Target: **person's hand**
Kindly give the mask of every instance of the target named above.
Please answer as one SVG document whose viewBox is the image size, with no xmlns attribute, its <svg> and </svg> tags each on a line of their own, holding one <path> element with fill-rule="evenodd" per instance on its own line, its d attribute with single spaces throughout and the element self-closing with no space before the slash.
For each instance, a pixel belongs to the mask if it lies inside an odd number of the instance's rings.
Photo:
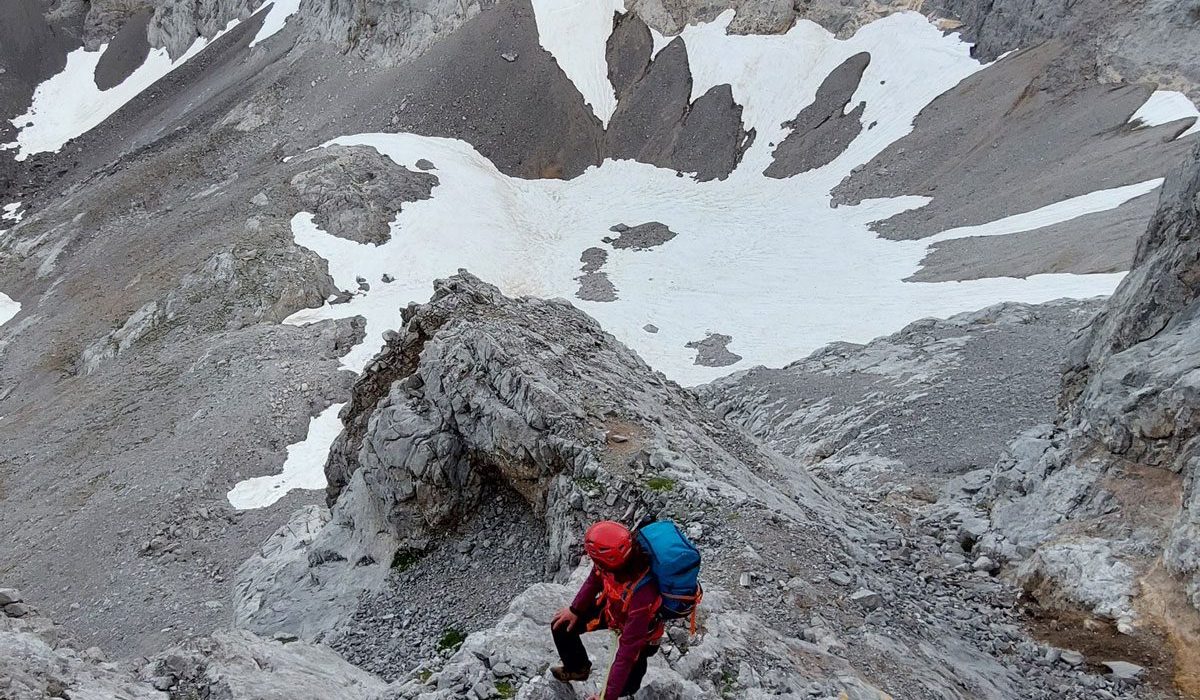
<svg viewBox="0 0 1200 700">
<path fill-rule="evenodd" d="M 600 700 L 600 697 L 597 695 L 592 695 L 588 696 L 587 700 Z"/>
<path fill-rule="evenodd" d="M 578 617 L 569 607 L 565 607 L 556 614 L 552 621 L 552 628 L 556 630 L 563 630 L 570 629 L 578 621 Z"/>
</svg>

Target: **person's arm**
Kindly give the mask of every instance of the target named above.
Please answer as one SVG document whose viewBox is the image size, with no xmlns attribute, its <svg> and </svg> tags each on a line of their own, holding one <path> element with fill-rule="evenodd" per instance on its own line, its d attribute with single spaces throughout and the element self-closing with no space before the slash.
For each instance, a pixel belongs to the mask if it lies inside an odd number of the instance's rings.
<svg viewBox="0 0 1200 700">
<path fill-rule="evenodd" d="M 659 600 L 658 591 L 653 584 L 643 586 L 635 592 L 629 603 L 629 611 L 621 631 L 615 656 L 612 665 L 609 670 L 607 684 L 599 700 L 617 700 L 623 690 L 630 674 L 640 655 L 649 641 L 653 628 Z"/>
<path fill-rule="evenodd" d="M 603 588 L 603 582 L 597 570 L 594 566 L 590 573 L 581 586 L 569 607 L 574 614 L 580 617 L 585 617 L 595 609 L 598 597 Z"/>
</svg>

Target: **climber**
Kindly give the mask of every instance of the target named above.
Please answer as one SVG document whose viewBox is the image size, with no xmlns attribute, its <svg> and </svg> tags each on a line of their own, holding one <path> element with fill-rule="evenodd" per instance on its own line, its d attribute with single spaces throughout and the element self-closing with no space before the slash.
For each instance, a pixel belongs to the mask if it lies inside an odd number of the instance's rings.
<svg viewBox="0 0 1200 700">
<path fill-rule="evenodd" d="M 591 663 L 581 639 L 582 632 L 603 629 L 619 631 L 618 645 L 602 694 L 590 700 L 614 700 L 637 693 L 646 670 L 648 658 L 657 652 L 664 626 L 657 614 L 661 600 L 657 584 L 650 575 L 649 559 L 625 525 L 611 521 L 601 521 L 592 525 L 585 534 L 584 549 L 594 566 L 570 606 L 559 611 L 552 620 L 552 635 L 563 665 L 551 668 L 552 676 L 563 682 L 586 680 L 590 676 Z"/>
</svg>

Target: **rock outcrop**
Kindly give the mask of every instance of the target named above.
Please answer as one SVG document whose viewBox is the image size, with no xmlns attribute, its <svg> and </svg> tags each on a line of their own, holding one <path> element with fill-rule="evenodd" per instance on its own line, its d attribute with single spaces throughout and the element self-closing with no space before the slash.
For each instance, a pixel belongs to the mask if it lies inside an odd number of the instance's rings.
<svg viewBox="0 0 1200 700">
<path fill-rule="evenodd" d="M 109 662 L 99 649 L 78 650 L 71 645 L 63 630 L 22 601 L 20 592 L 13 589 L 0 589 L 0 600 L 8 602 L 0 614 L 0 696 L 8 700 L 41 700 L 45 698 L 126 698 L 130 700 L 167 700 L 167 695 L 137 681 L 131 670 Z"/>
<path fill-rule="evenodd" d="M 973 528 L 981 552 L 1007 563 L 1016 578 L 1044 604 L 1081 606 L 1132 634 L 1139 626 L 1164 627 L 1182 649 L 1194 648 L 1200 598 L 1200 486 L 1200 234 L 1200 152 L 1198 148 L 1166 182 L 1157 212 L 1138 246 L 1134 267 L 1102 311 L 1071 345 L 1056 424 L 1035 427 L 1015 439 L 993 469 L 973 473 L 948 488 L 942 506 L 956 512 L 958 520 L 983 524 Z M 1179 674 L 1194 674 L 1196 659 L 1180 656 Z M 1192 608 L 1162 602 L 1187 595 Z"/>
<path fill-rule="evenodd" d="M 384 691 L 384 682 L 348 664 L 329 649 L 292 640 L 265 640 L 245 631 L 221 631 L 165 651 L 139 666 L 109 661 L 100 648 L 77 649 L 62 628 L 21 601 L 21 594 L 13 589 L 0 589 L 0 599 L 9 601 L 0 617 L 0 696 L 7 700 L 41 700 L 45 698 L 72 698 L 80 700 L 162 700 L 185 697 L 218 700 L 295 700 L 302 697 L 335 700 L 361 700 Z"/>
<path fill-rule="evenodd" d="M 280 250 L 266 251 L 250 248 L 237 248 L 213 254 L 201 269 L 183 276 L 178 286 L 160 299 L 148 302 L 131 314 L 121 326 L 88 345 L 81 353 L 78 370 L 87 373 L 93 372 L 105 362 L 125 352 L 148 337 L 174 330 L 186 333 L 232 331 L 263 322 L 278 323 L 298 309 L 318 304 L 336 292 L 323 261 L 310 251 L 293 245 Z M 335 353 L 358 341 L 357 333 L 331 327 L 328 331 L 329 350 Z M 250 229 L 273 224 L 252 218 L 247 224 Z"/>
<path fill-rule="evenodd" d="M 165 0 L 155 6 L 147 31 L 147 37 L 151 46 L 166 48 L 172 59 L 178 58 L 200 37 L 211 38 L 226 27 L 229 22 L 235 19 L 242 20 L 248 19 L 258 4 L 255 0 Z M 100 6 L 119 4 L 115 3 L 96 3 Z"/>
<path fill-rule="evenodd" d="M 544 565 L 547 575 L 569 572 L 579 560 L 578 539 L 587 518 L 600 514 L 626 518 L 663 511 L 670 493 L 672 510 L 690 510 L 751 500 L 799 522 L 822 522 L 823 538 L 836 541 L 854 526 L 834 494 L 785 464 L 715 417 L 688 392 L 667 380 L 566 301 L 503 297 L 496 288 L 464 273 L 437 283 L 432 301 L 403 310 L 404 329 L 387 334 L 385 347 L 360 377 L 341 416 L 345 429 L 333 447 L 327 467 L 332 520 L 312 536 L 303 556 L 291 545 L 246 566 L 239 580 L 242 602 L 254 598 L 240 622 L 261 632 L 282 630 L 312 638 L 329 630 L 362 590 L 380 586 L 397 552 L 419 551 L 466 519 L 491 484 L 513 490 L 548 529 Z M 296 528 L 286 528 L 276 537 L 291 537 Z"/>
<path fill-rule="evenodd" d="M 299 698 L 320 698 L 324 700 L 362 700 L 381 693 L 386 686 L 380 679 L 349 664 L 328 648 L 283 637 L 272 640 L 263 639 L 246 631 L 223 630 L 166 651 L 150 660 L 140 671 L 140 677 L 149 684 L 171 692 L 171 697 L 196 697 L 217 700 L 295 700 Z"/>
<path fill-rule="evenodd" d="M 297 165 L 313 165 L 292 177 L 290 183 L 305 209 L 314 214 L 314 220 L 322 230 L 337 236 L 361 243 L 384 244 L 390 239 L 389 224 L 400 211 L 403 203 L 427 199 L 438 180 L 434 175 L 407 170 L 369 147 L 348 147 L 335 145 L 305 153 L 295 159 Z"/>
<path fill-rule="evenodd" d="M 297 15 L 307 36 L 331 42 L 345 51 L 355 53 L 386 65 L 394 65 L 423 52 L 481 11 L 481 0 L 404 0 L 397 2 L 390 0 L 303 0 Z"/>
<path fill-rule="evenodd" d="M 695 100 L 691 100 L 692 82 L 686 44 L 677 37 L 652 58 L 652 42 L 649 29 L 640 17 L 631 12 L 618 17 L 607 45 L 610 78 L 619 101 L 606 132 L 607 155 L 616 159 L 631 159 L 696 175 L 702 181 L 727 177 L 736 167 L 754 134 L 745 130 L 742 120 L 742 106 L 734 101 L 729 84 L 715 85 Z"/>
<path fill-rule="evenodd" d="M 944 697 L 949 698 L 1084 697 L 1052 690 L 1087 675 L 1089 686 L 1124 696 L 1124 687 L 1063 665 L 1020 671 L 1048 651 L 1017 633 L 1011 593 L 982 563 L 977 569 L 950 550 L 884 527 L 872 509 L 848 507 L 847 498 L 719 417 L 692 392 L 669 382 L 566 301 L 503 297 L 497 289 L 464 272 L 436 283 L 432 301 L 403 310 L 404 327 L 387 335 L 385 346 L 357 382 L 341 416 L 344 426 L 326 465 L 331 507 L 300 510 L 237 575 L 237 624 L 260 634 L 323 638 L 370 667 L 364 649 L 396 660 L 389 697 L 554 697 L 560 689 L 541 678 L 552 657 L 544 624 L 570 589 L 542 583 L 525 592 L 494 629 L 483 625 L 472 601 L 467 629 L 449 626 L 435 596 L 407 594 L 404 587 L 450 582 L 446 595 L 490 596 L 489 563 L 505 537 L 538 538 L 537 547 L 508 548 L 545 579 L 565 580 L 581 560 L 578 544 L 584 525 L 600 517 L 631 519 L 650 513 L 680 521 L 705 549 L 705 586 L 714 593 L 704 639 L 683 653 L 684 640 L 674 639 L 646 690 L 648 698 L 700 697 L 728 692 L 737 697 L 807 694 L 811 697 Z M 458 655 L 449 654 L 463 632 L 475 632 Z M 984 317 L 1020 316 L 1020 309 L 1001 308 Z M 481 586 L 454 586 L 463 576 L 480 576 Z M 970 589 L 968 613 L 954 591 Z M 393 648 L 398 635 L 410 652 Z"/>
<path fill-rule="evenodd" d="M 729 596 L 721 591 L 706 591 L 704 633 L 696 645 L 689 644 L 686 634 L 672 636 L 660 654 L 652 659 L 639 698 L 658 700 L 677 698 L 727 698 L 750 699 L 780 697 L 851 698 L 858 700 L 885 700 L 891 696 L 867 682 L 845 662 L 816 643 L 782 635 L 757 616 L 731 609 Z M 601 674 L 573 689 L 555 681 L 545 669 L 556 654 L 548 630 L 554 612 L 569 603 L 575 588 L 556 584 L 537 584 L 512 601 L 505 616 L 492 628 L 469 636 L 460 648 L 440 669 L 428 676 L 394 684 L 383 697 L 387 700 L 454 700 L 458 698 L 516 697 L 525 700 L 560 700 L 600 692 Z M 585 637 L 593 663 L 600 664 L 614 653 L 612 635 L 601 634 Z"/>
<path fill-rule="evenodd" d="M 910 8 L 906 3 L 889 0 L 878 2 L 848 2 L 836 0 L 687 0 L 636 0 L 627 4 L 627 8 L 641 14 L 652 27 L 665 34 L 677 34 L 687 25 L 711 20 L 728 8 L 736 11 L 735 19 L 730 26 L 730 32 L 742 34 L 773 34 L 786 32 L 801 18 L 814 21 L 843 38 L 852 35 L 860 26 L 892 12 Z"/>
</svg>

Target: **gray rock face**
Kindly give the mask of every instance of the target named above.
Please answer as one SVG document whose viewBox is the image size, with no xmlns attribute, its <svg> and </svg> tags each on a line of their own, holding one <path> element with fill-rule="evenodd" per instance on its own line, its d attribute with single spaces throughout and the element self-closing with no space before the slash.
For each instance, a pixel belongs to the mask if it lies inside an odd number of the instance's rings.
<svg viewBox="0 0 1200 700">
<path fill-rule="evenodd" d="M 404 203 L 428 199 L 438 180 L 435 176 L 402 168 L 372 148 L 332 146 L 305 153 L 296 159 L 297 163 L 311 162 L 314 166 L 297 174 L 291 180 L 291 185 L 305 208 L 314 214 L 314 220 L 324 230 L 334 235 L 361 243 L 384 244 L 390 239 L 389 224 L 400 211 Z"/>
<path fill-rule="evenodd" d="M 157 683 L 172 688 L 172 696 L 201 697 L 216 700 L 293 700 L 297 698 L 319 698 L 333 700 L 361 700 L 383 691 L 385 684 L 376 677 L 349 664 L 328 648 L 297 641 L 282 642 L 260 638 L 244 630 L 236 631 L 218 631 L 212 635 L 166 651 L 152 659 L 141 669 L 141 677 L 149 684 Z"/>
<path fill-rule="evenodd" d="M 175 330 L 186 333 L 235 330 L 262 322 L 279 322 L 298 309 L 318 305 L 336 291 L 324 268 L 325 262 L 310 251 L 294 245 L 282 252 L 263 254 L 253 249 L 237 249 L 214 254 L 200 270 L 183 276 L 178 287 L 159 300 L 148 302 L 128 317 L 122 326 L 90 344 L 82 351 L 79 362 L 82 372 L 92 373 L 107 360 L 119 355 L 153 334 Z M 330 337 L 335 345 L 343 343 Z"/>
<path fill-rule="evenodd" d="M 172 59 L 180 57 L 198 37 L 210 38 L 223 29 L 233 19 L 245 20 L 250 17 L 256 3 L 252 0 L 164 0 L 155 7 L 147 29 L 147 38 L 152 47 L 165 47 Z"/>
<path fill-rule="evenodd" d="M 1039 598 L 1079 605 L 1128 626 L 1150 609 L 1138 603 L 1141 597 L 1164 595 L 1158 589 L 1184 588 L 1194 607 L 1200 608 L 1200 524 L 1196 480 L 1200 470 L 1200 383 L 1200 153 L 1198 149 L 1169 177 L 1152 223 L 1139 243 L 1133 269 L 1099 315 L 1072 343 L 1068 368 L 1064 378 L 1059 426 L 1037 428 L 1016 439 L 994 469 L 987 484 L 970 498 L 987 509 L 993 529 L 979 540 L 982 549 L 1013 565 L 1018 578 L 1039 592 Z M 1146 574 L 1160 561 L 1183 582 L 1146 583 Z M 1196 612 L 1177 610 L 1170 615 L 1183 618 Z"/>
<path fill-rule="evenodd" d="M 113 664 L 95 662 L 78 650 L 62 642 L 60 630 L 47 619 L 34 616 L 15 618 L 0 616 L 0 694 L 7 700 L 42 700 L 46 698 L 124 698 L 130 700 L 167 700 L 168 696 L 137 680 L 132 673 Z"/>
<path fill-rule="evenodd" d="M 1064 405 L 1081 429 L 1116 455 L 1184 475 L 1182 507 L 1170 534 L 1164 559 L 1173 570 L 1189 578 L 1193 604 L 1200 608 L 1200 548 L 1195 535 L 1200 534 L 1200 501 L 1195 480 L 1200 473 L 1200 147 L 1165 184 L 1158 211 L 1139 244 L 1133 270 L 1114 293 L 1107 309 L 1072 346 L 1073 363 L 1064 380 Z"/>
<path fill-rule="evenodd" d="M 422 550 L 473 512 L 487 482 L 497 482 L 514 491 L 547 526 L 545 571 L 566 572 L 578 561 L 577 541 L 585 520 L 597 514 L 624 516 L 660 510 L 667 489 L 675 502 L 701 505 L 719 499 L 755 498 L 804 523 L 828 513 L 829 537 L 849 526 L 836 497 L 801 473 L 789 476 L 785 497 L 755 474 L 776 460 L 708 412 L 693 396 L 651 370 L 635 355 L 566 302 L 505 298 L 494 288 L 465 273 L 437 283 L 432 301 L 404 310 L 405 328 L 386 337 L 386 345 L 354 385 L 351 400 L 341 415 L 345 428 L 335 443 L 326 467 L 332 511 L 331 522 L 313 536 L 304 556 L 282 545 L 242 571 L 241 580 L 266 581 L 265 585 L 239 586 L 265 600 L 240 619 L 253 630 L 284 629 L 307 637 L 321 633 L 336 615 L 327 611 L 355 602 L 357 592 L 379 586 L 396 550 Z M 624 441 L 606 440 L 609 431 L 621 433 Z"/>
<path fill-rule="evenodd" d="M 818 645 L 787 636 L 772 628 L 766 620 L 730 608 L 728 596 L 719 590 L 706 591 L 703 643 L 681 648 L 668 641 L 662 654 L 653 657 L 639 698 L 654 700 L 712 697 L 747 699 L 767 697 L 812 697 L 813 688 L 824 697 L 848 697 L 866 700 L 882 700 L 890 696 L 866 681 L 843 660 L 821 649 Z M 550 678 L 544 668 L 556 656 L 548 629 L 554 612 L 569 603 L 574 588 L 552 584 L 538 584 L 513 600 L 505 616 L 492 628 L 469 636 L 460 650 L 429 678 L 394 684 L 383 697 L 392 700 L 453 700 L 471 696 L 474 688 L 485 690 L 479 697 L 497 697 L 496 684 L 503 683 L 526 700 L 548 700 L 561 697 L 572 698 L 600 692 L 603 675 L 596 672 L 589 681 L 577 684 L 574 693 Z M 598 666 L 613 655 L 612 635 L 596 634 L 585 636 L 594 665 Z M 716 668 L 728 669 L 723 673 L 713 673 Z"/>
<path fill-rule="evenodd" d="M 1187 3 L 1176 0 L 1164 0 L 1131 6 L 1114 6 L 1103 1 L 1069 2 L 1065 0 L 1002 0 L 998 2 L 980 3 L 973 0 L 952 0 L 943 5 L 945 11 L 966 23 L 966 36 L 976 42 L 973 52 L 983 60 L 993 60 L 1005 52 L 1055 39 L 1069 41 L 1080 56 L 1075 65 L 1088 73 L 1111 79 L 1122 79 L 1132 82 L 1153 81 L 1190 94 L 1195 100 L 1200 82 L 1200 70 L 1182 48 L 1200 41 L 1200 29 Z"/>
<path fill-rule="evenodd" d="M 857 169 L 833 191 L 837 203 L 857 203 L 872 196 L 929 195 L 934 201 L 872 225 L 873 229 L 892 239 L 916 239 L 955 227 L 977 225 L 1094 191 L 1142 182 L 1164 176 L 1193 146 L 1196 137 L 1173 138 L 1187 127 L 1178 123 L 1138 130 L 1126 126 L 1130 117 L 1148 98 L 1152 89 L 1144 85 L 1059 84 L 1056 75 L 1065 50 L 1061 45 L 1050 44 L 1022 51 L 970 76 L 926 106 L 915 119 L 913 132 L 892 144 L 869 163 Z M 1005 196 L 976 197 L 965 190 L 981 182 L 991 183 L 992 192 L 1006 192 Z M 1141 154 L 1134 167 L 1115 166 L 1131 148 Z"/>
<path fill-rule="evenodd" d="M 800 18 L 812 20 L 844 39 L 864 24 L 898 9 L 910 9 L 906 5 L 888 0 L 872 3 L 831 0 L 637 0 L 627 4 L 627 8 L 637 11 L 654 28 L 665 34 L 677 34 L 685 25 L 711 20 L 727 9 L 736 9 L 736 15 L 729 28 L 729 32 L 743 34 L 773 34 L 785 32 Z"/>
<path fill-rule="evenodd" d="M 395 65 L 430 48 L 441 38 L 453 32 L 481 11 L 480 0 L 368 0 L 364 2 L 352 0 L 303 0 L 297 16 L 307 36 L 331 42 L 345 50 L 387 65 Z"/>
<path fill-rule="evenodd" d="M 147 37 L 147 26 L 152 15 L 149 7 L 135 13 L 125 20 L 109 44 L 96 67 L 95 76 L 96 86 L 102 90 L 107 90 L 119 84 L 143 63 L 150 49 Z"/>
<path fill-rule="evenodd" d="M 686 47 L 682 39 L 677 38 L 650 60 L 650 47 L 646 42 L 648 32 L 637 18 L 627 16 L 618 22 L 607 46 L 611 62 L 610 79 L 617 80 L 619 101 L 608 127 L 606 138 L 608 156 L 619 159 L 631 159 L 696 175 L 701 181 L 725 177 L 735 168 L 748 144 L 749 135 L 744 129 L 741 119 L 742 107 L 733 101 L 731 88 L 727 85 L 714 86 L 694 102 L 690 102 L 692 84 Z"/>
<path fill-rule="evenodd" d="M 845 150 L 862 129 L 861 116 L 865 108 L 865 102 L 861 103 L 848 113 L 843 113 L 858 87 L 863 73 L 870 61 L 870 54 L 864 52 L 852 56 L 832 71 L 819 88 L 813 102 L 798 114 L 795 119 L 784 124 L 790 132 L 777 146 L 773 154 L 774 161 L 763 173 L 769 177 L 784 178 L 818 168 L 831 162 Z"/>
<path fill-rule="evenodd" d="M 7 700 L 41 700 L 45 698 L 76 698 L 82 700 L 166 700 L 170 697 L 201 697 L 216 700 L 294 700 L 298 698 L 329 698 L 333 700 L 359 700 L 384 691 L 383 681 L 348 664 L 329 649 L 300 642 L 284 643 L 263 639 L 245 631 L 222 631 L 164 651 L 147 661 L 138 669 L 107 661 L 102 651 L 93 647 L 81 652 L 51 620 L 35 615 L 18 618 L 0 616 L 0 694 Z"/>
</svg>

